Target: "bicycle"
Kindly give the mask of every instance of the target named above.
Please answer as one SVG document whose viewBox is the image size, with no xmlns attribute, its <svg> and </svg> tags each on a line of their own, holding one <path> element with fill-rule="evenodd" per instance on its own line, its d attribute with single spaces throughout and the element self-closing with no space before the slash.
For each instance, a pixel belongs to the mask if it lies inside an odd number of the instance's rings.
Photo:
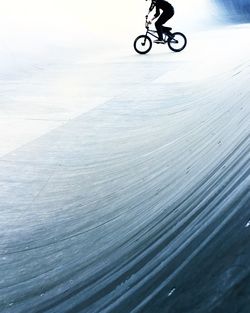
<svg viewBox="0 0 250 313">
<path fill-rule="evenodd" d="M 172 51 L 177 52 L 183 51 L 187 44 L 187 39 L 185 35 L 183 33 L 179 32 L 175 32 L 173 33 L 171 32 L 172 28 L 163 26 L 163 36 L 164 44 L 168 43 L 168 46 Z M 152 23 L 148 20 L 148 15 L 146 15 L 146 24 L 145 22 L 146 33 L 145 35 L 141 35 L 136 38 L 134 42 L 134 48 L 136 52 L 140 54 L 144 54 L 148 53 L 151 49 L 152 47 L 152 41 L 150 37 L 147 35 L 150 35 L 158 39 L 158 35 L 156 30 L 151 30 L 149 25 Z"/>
</svg>

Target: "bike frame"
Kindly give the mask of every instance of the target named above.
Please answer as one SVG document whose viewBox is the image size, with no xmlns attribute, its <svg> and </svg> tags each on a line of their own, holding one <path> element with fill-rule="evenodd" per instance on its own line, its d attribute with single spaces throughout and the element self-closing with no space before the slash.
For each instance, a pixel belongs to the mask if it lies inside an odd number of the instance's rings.
<svg viewBox="0 0 250 313">
<path fill-rule="evenodd" d="M 157 31 L 149 29 L 148 27 L 146 31 L 146 36 L 149 34 L 154 37 L 157 38 L 158 38 L 158 34 Z"/>
<path fill-rule="evenodd" d="M 158 39 L 158 35 L 157 31 L 149 28 L 149 24 L 150 24 L 147 18 L 149 16 L 146 16 L 146 21 L 145 25 L 146 31 L 146 37 L 148 34 L 157 39 Z M 168 33 L 163 33 L 163 36 L 166 36 L 162 38 L 164 38 L 165 43 L 166 41 L 167 43 L 167 39 L 170 37 L 168 36 L 172 34 L 171 33 L 170 31 L 168 35 Z M 172 41 L 178 43 L 178 41 L 173 38 L 172 40 L 174 40 Z"/>
</svg>

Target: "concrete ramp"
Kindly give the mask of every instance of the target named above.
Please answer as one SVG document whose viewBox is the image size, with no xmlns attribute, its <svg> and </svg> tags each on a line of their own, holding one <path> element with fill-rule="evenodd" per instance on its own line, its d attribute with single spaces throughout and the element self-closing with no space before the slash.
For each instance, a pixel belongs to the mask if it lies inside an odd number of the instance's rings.
<svg viewBox="0 0 250 313">
<path fill-rule="evenodd" d="M 250 144 L 249 35 L 244 49 L 236 55 L 232 52 L 237 39 L 249 32 L 249 28 L 224 29 L 215 49 L 221 53 L 210 52 L 203 59 L 193 52 L 192 47 L 204 47 L 214 43 L 214 35 L 197 37 L 194 43 L 190 38 L 189 47 L 181 56 L 171 53 L 162 47 L 146 56 L 123 54 L 86 64 L 80 63 L 60 71 L 61 80 L 48 80 L 56 75 L 55 69 L 36 80 L 45 93 L 46 86 L 56 86 L 44 99 L 33 98 L 47 122 L 53 123 L 52 127 L 31 125 L 37 131 L 37 135 L 24 141 L 16 139 L 12 147 L 8 146 L 8 134 L 2 142 L 2 153 L 0 161 L 0 311 L 4 313 L 90 312 L 175 312 L 210 312 L 249 313 L 250 263 L 249 241 L 250 221 Z M 16 98 L 12 98 L 13 110 L 2 109 L 9 118 L 21 108 L 17 105 L 27 103 L 19 92 Z M 22 122 L 25 126 L 33 109 L 31 104 L 24 115 Z M 235 37 L 230 50 L 226 39 L 233 33 Z M 90 93 L 83 99 L 84 90 Z M 35 111 L 33 117 L 41 114 Z"/>
</svg>

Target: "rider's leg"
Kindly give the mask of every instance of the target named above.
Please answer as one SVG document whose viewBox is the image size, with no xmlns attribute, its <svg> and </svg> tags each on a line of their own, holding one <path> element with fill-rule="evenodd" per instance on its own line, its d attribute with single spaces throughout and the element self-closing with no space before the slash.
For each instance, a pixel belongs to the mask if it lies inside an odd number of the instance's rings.
<svg viewBox="0 0 250 313">
<path fill-rule="evenodd" d="M 155 23 L 155 26 L 158 34 L 159 40 L 163 40 L 163 31 L 162 27 L 164 23 L 165 24 L 174 14 L 174 11 L 169 11 L 167 12 L 163 12 Z"/>
</svg>

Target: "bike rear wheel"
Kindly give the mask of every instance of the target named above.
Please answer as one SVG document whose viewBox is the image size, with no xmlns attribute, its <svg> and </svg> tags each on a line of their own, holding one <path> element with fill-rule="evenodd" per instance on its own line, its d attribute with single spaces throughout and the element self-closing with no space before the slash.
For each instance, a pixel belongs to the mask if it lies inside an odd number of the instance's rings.
<svg viewBox="0 0 250 313">
<path fill-rule="evenodd" d="M 137 53 L 141 54 L 145 54 L 149 52 L 151 50 L 152 46 L 152 41 L 148 36 L 144 35 L 141 35 L 137 37 L 134 42 L 134 48 Z"/>
<path fill-rule="evenodd" d="M 179 32 L 176 32 L 171 34 L 172 35 L 172 39 L 170 36 L 168 40 L 168 45 L 171 50 L 175 52 L 178 52 L 183 51 L 187 44 L 187 39 L 185 35 L 183 33 Z"/>
</svg>

